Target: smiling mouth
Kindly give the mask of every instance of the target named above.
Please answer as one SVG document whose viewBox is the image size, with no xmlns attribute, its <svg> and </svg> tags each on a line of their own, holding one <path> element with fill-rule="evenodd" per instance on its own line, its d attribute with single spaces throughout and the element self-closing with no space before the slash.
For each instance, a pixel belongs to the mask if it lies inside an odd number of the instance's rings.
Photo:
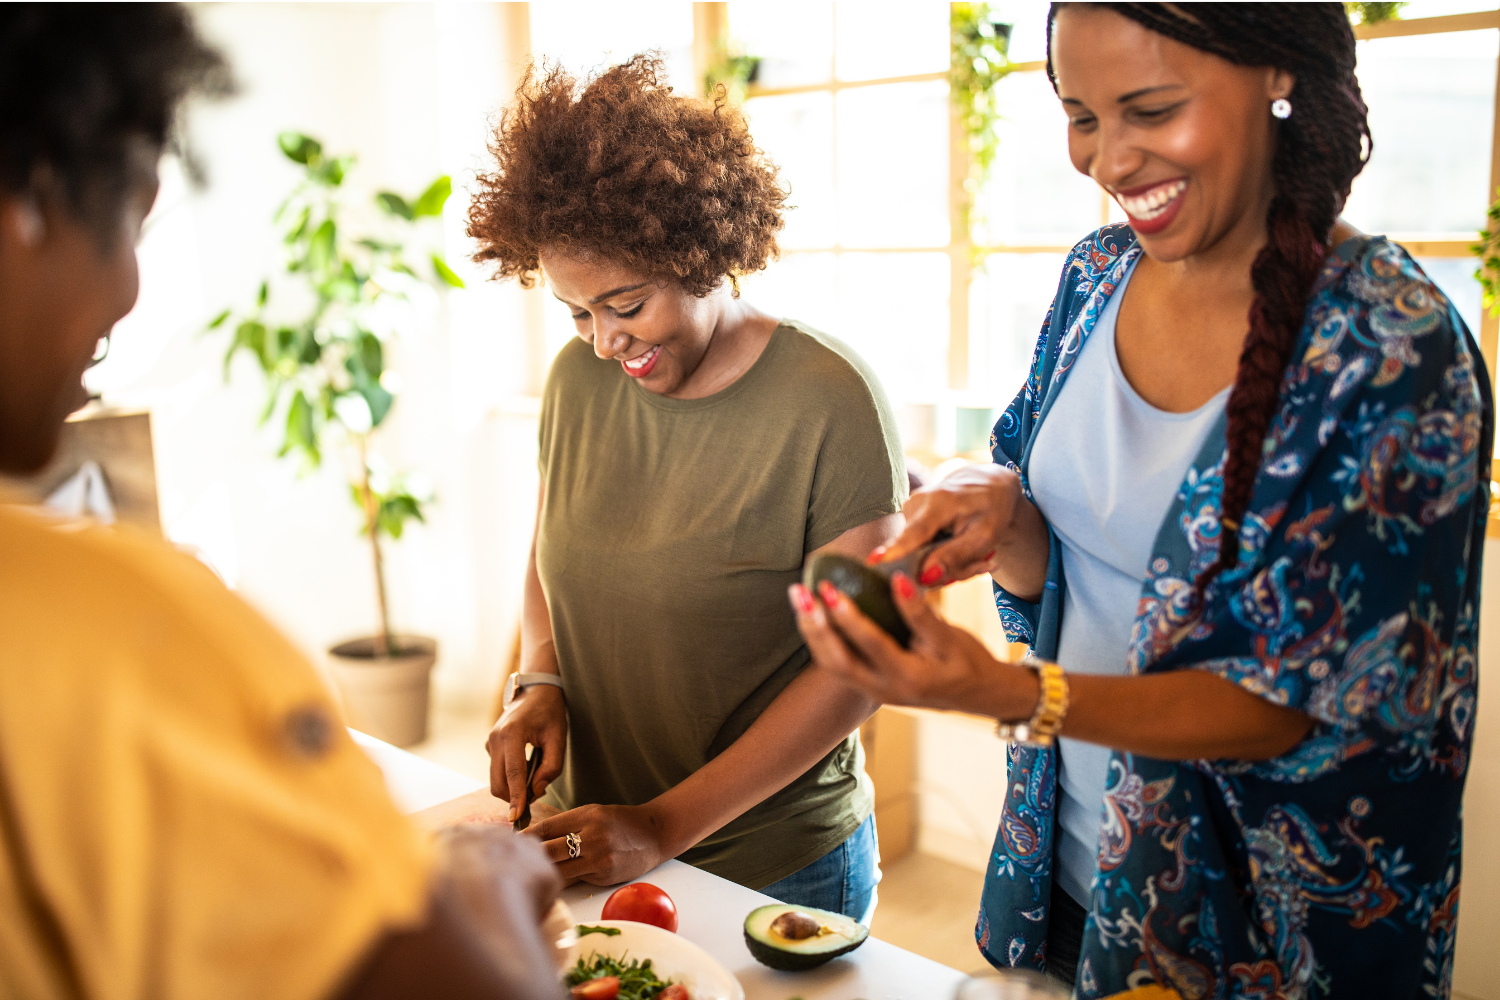
<svg viewBox="0 0 1500 1000">
<path fill-rule="evenodd" d="M 658 344 L 643 354 L 628 360 L 622 360 L 621 364 L 629 375 L 639 378 L 648 374 L 653 369 L 662 347 Z"/>
<path fill-rule="evenodd" d="M 1172 208 L 1176 200 L 1189 185 L 1186 179 L 1179 178 L 1143 188 L 1132 189 L 1129 193 L 1116 191 L 1115 197 L 1128 216 L 1135 220 L 1150 222 L 1162 216 Z"/>
</svg>

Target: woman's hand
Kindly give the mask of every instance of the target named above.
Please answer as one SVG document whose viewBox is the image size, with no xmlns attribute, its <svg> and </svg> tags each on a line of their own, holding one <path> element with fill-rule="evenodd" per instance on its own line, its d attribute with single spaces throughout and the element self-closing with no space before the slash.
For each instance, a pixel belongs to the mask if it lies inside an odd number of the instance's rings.
<svg viewBox="0 0 1500 1000">
<path fill-rule="evenodd" d="M 1039 598 L 1045 581 L 1048 550 L 1047 529 L 1038 509 L 1024 496 L 1018 472 L 996 464 L 967 466 L 955 471 L 939 483 L 911 495 L 903 510 L 907 527 L 892 544 L 871 554 L 882 561 L 900 558 L 931 541 L 944 528 L 954 536 L 931 552 L 918 573 L 922 586 L 934 586 L 992 572 L 1003 587 L 1027 600 Z"/>
<path fill-rule="evenodd" d="M 825 582 L 817 600 L 799 584 L 790 589 L 799 627 L 818 667 L 836 674 L 868 695 L 884 703 L 985 714 L 1006 721 L 1030 718 L 1039 695 L 1035 674 L 1023 666 L 997 661 L 977 638 L 939 618 L 909 578 L 897 572 L 892 581 L 892 593 L 898 609 L 912 630 L 911 649 L 905 649 L 855 607 L 844 595 Z"/>
<path fill-rule="evenodd" d="M 679 853 L 666 843 L 664 816 L 650 804 L 642 806 L 585 805 L 533 823 L 524 835 L 538 838 L 568 884 L 583 881 L 598 885 L 610 885 L 632 880 Z M 579 858 L 569 858 L 566 835 L 577 834 L 582 844 Z"/>
<path fill-rule="evenodd" d="M 515 698 L 489 734 L 486 745 L 490 758 L 490 793 L 510 803 L 508 821 L 515 822 L 525 797 L 527 763 L 525 749 L 528 742 L 545 755 L 534 778 L 531 793 L 533 799 L 541 795 L 562 770 L 568 729 L 566 703 L 561 689 L 551 685 L 535 685 L 526 688 Z"/>
</svg>

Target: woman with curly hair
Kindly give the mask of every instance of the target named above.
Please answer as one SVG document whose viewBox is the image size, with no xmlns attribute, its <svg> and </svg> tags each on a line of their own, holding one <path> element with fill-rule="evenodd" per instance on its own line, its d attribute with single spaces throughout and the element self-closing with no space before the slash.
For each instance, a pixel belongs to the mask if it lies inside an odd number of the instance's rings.
<svg viewBox="0 0 1500 1000">
<path fill-rule="evenodd" d="M 868 917 L 878 875 L 871 792 L 856 731 L 874 704 L 833 677 L 805 670 L 810 658 L 783 595 L 812 553 L 833 549 L 860 557 L 896 536 L 907 478 L 889 404 L 873 374 L 847 346 L 792 320 L 779 320 L 738 298 L 738 279 L 762 269 L 775 254 L 785 199 L 775 168 L 754 145 L 742 114 L 724 101 L 681 98 L 663 84 L 660 60 L 639 56 L 582 84 L 559 67 L 527 76 L 493 137 L 494 172 L 481 178 L 468 229 L 481 245 L 476 257 L 528 286 L 539 277 L 573 317 L 579 336 L 556 357 L 545 388 L 541 418 L 539 516 L 525 585 L 520 672 L 507 693 L 508 707 L 490 735 L 491 789 L 519 818 L 531 793 L 551 816 L 533 826 L 569 879 L 605 884 L 626 881 L 673 857 L 787 901 Z M 528 789 L 524 749 L 529 742 L 543 757 Z"/>
<path fill-rule="evenodd" d="M 792 596 L 819 664 L 882 700 L 985 712 L 1013 743 L 1005 804 L 975 933 L 994 965 L 1046 968 L 1092 999 L 1155 981 L 1185 998 L 1421 997 L 1449 995 L 1460 879 L 1462 791 L 1473 737 L 1479 596 L 1493 430 L 1491 385 L 1477 346 L 1451 304 L 1399 245 L 1358 233 L 1338 215 L 1371 147 L 1350 26 L 1341 4 L 1053 4 L 1048 67 L 1066 112 L 1071 160 L 1118 201 L 1130 219 L 1085 238 L 1070 256 L 1026 385 L 995 428 L 994 465 L 966 472 L 912 498 L 895 558 L 949 526 L 956 536 L 926 561 L 923 583 L 990 572 L 1007 632 L 1032 646 L 1032 663 L 1003 663 L 930 612 L 903 576 L 895 586 L 915 636 L 910 652 L 893 645 L 836 594 Z"/>
</svg>

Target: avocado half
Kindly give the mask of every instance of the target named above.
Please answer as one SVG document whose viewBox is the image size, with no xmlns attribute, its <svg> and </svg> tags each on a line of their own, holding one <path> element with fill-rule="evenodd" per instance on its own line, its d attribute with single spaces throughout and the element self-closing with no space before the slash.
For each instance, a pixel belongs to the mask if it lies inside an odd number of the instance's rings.
<svg viewBox="0 0 1500 1000">
<path fill-rule="evenodd" d="M 775 970 L 793 972 L 809 970 L 856 949 L 868 938 L 868 928 L 843 915 L 815 908 L 778 903 L 757 908 L 748 915 L 744 924 L 744 937 L 752 956 L 761 963 Z M 784 936 L 778 932 L 783 926 L 776 921 L 785 914 L 792 914 L 811 918 L 818 925 L 816 932 L 799 939 Z M 808 923 L 793 917 L 800 924 Z"/>
<path fill-rule="evenodd" d="M 816 595 L 818 585 L 825 580 L 846 596 L 869 618 L 882 628 L 904 647 L 908 646 L 911 636 L 910 629 L 895 606 L 891 593 L 889 580 L 882 574 L 855 559 L 833 553 L 823 553 L 813 557 L 805 567 L 803 585 Z"/>
</svg>

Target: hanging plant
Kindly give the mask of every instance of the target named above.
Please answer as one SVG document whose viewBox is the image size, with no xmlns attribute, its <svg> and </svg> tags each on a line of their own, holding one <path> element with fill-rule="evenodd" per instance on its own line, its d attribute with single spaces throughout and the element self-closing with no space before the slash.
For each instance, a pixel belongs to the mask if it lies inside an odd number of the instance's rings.
<svg viewBox="0 0 1500 1000">
<path fill-rule="evenodd" d="M 1012 25 L 997 21 L 988 3 L 951 3 L 950 8 L 951 47 L 949 79 L 951 95 L 959 121 L 966 135 L 970 166 L 969 174 L 964 183 L 964 225 L 967 233 L 972 234 L 978 194 L 988 177 L 998 151 L 999 139 L 996 126 L 1000 118 L 996 89 L 997 84 L 1012 71 L 1008 50 Z"/>
<path fill-rule="evenodd" d="M 1399 19 L 1401 9 L 1407 6 L 1407 2 L 1346 2 L 1344 5 L 1352 23 L 1356 25 L 1373 25 L 1392 20 Z"/>
<path fill-rule="evenodd" d="M 1472 252 L 1480 259 L 1480 267 L 1474 274 L 1482 286 L 1484 307 L 1494 314 L 1500 315 L 1500 200 L 1496 200 L 1487 211 L 1488 227 L 1479 233 L 1480 241 L 1471 247 Z"/>
<path fill-rule="evenodd" d="M 731 48 L 727 42 L 722 39 L 716 43 L 714 60 L 705 73 L 703 83 L 703 93 L 705 97 L 714 98 L 718 87 L 722 85 L 730 102 L 743 105 L 749 89 L 757 80 L 761 59 Z"/>
</svg>

